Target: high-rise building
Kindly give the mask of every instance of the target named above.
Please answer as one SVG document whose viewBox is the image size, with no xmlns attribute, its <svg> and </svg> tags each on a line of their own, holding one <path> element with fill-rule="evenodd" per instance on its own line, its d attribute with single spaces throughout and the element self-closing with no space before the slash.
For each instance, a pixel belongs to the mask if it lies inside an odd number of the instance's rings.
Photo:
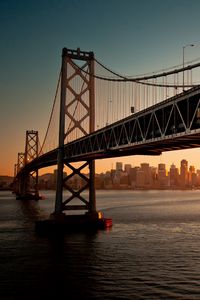
<svg viewBox="0 0 200 300">
<path fill-rule="evenodd" d="M 158 165 L 158 178 L 160 177 L 163 178 L 161 177 L 166 177 L 166 168 L 165 164 L 161 163 L 159 164 Z"/>
<path fill-rule="evenodd" d="M 196 170 L 197 180 L 197 186 L 200 186 L 200 170 L 198 169 Z"/>
<path fill-rule="evenodd" d="M 179 174 L 178 169 L 173 163 L 170 168 L 169 174 L 170 186 L 173 187 L 178 186 L 179 184 Z"/>
<path fill-rule="evenodd" d="M 195 167 L 194 166 L 190 166 L 189 169 L 190 174 L 191 173 L 195 173 Z"/>
<path fill-rule="evenodd" d="M 167 186 L 167 179 L 166 172 L 166 168 L 165 164 L 161 163 L 159 164 L 158 165 L 158 181 L 160 186 L 162 187 Z"/>
<path fill-rule="evenodd" d="M 180 180 L 181 184 L 183 187 L 188 185 L 188 164 L 187 160 L 183 159 L 182 161 L 181 159 L 180 174 Z"/>
<path fill-rule="evenodd" d="M 141 168 L 137 170 L 136 177 L 136 187 L 139 188 L 144 188 L 145 186 L 145 173 Z"/>
<path fill-rule="evenodd" d="M 125 164 L 124 167 L 124 171 L 128 174 L 130 174 L 131 164 Z"/>
<path fill-rule="evenodd" d="M 154 187 L 155 189 L 157 182 L 157 168 L 152 166 L 150 167 L 151 171 L 151 175 L 152 183 L 152 187 Z"/>
<path fill-rule="evenodd" d="M 152 182 L 151 173 L 151 169 L 148 163 L 141 163 L 141 168 L 140 168 L 143 173 L 144 171 L 144 185 L 146 186 L 150 186 Z"/>
<path fill-rule="evenodd" d="M 141 168 L 137 167 L 133 167 L 135 168 L 131 168 L 130 171 L 129 178 L 130 176 L 130 183 L 133 188 L 136 186 L 137 175 L 137 171 Z"/>
<path fill-rule="evenodd" d="M 121 162 L 116 162 L 116 171 L 122 171 L 123 169 L 123 163 Z"/>
<path fill-rule="evenodd" d="M 190 186 L 194 186 L 195 185 L 197 181 L 197 177 L 195 173 L 195 168 L 194 166 L 190 166 L 189 168 L 188 177 L 189 184 Z"/>
</svg>

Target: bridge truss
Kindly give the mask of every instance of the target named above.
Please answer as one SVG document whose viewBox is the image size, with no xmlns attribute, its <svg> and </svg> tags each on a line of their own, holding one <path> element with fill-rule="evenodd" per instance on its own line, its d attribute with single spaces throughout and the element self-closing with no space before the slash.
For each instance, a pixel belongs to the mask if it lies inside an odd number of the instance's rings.
<svg viewBox="0 0 200 300">
<path fill-rule="evenodd" d="M 165 151 L 184 149 L 198 147 L 200 146 L 199 133 L 200 135 L 200 87 L 196 87 L 180 95 L 175 96 L 161 103 L 151 107 L 132 116 L 119 121 L 96 132 L 95 133 L 66 145 L 65 150 L 65 159 L 79 160 L 83 157 L 90 157 L 90 156 L 98 158 L 112 157 L 136 154 L 141 155 L 158 155 Z"/>
</svg>

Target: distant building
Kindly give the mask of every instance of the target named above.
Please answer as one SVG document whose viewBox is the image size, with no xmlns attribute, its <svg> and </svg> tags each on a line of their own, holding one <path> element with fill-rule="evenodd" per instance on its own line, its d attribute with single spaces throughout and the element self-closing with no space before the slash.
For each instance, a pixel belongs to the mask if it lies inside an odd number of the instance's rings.
<svg viewBox="0 0 200 300">
<path fill-rule="evenodd" d="M 144 188 L 145 186 L 145 174 L 144 170 L 140 169 L 138 171 L 137 169 L 136 183 L 136 187 L 139 188 Z"/>
<path fill-rule="evenodd" d="M 9 189 L 10 189 L 11 186 L 13 182 L 13 177 L 11 176 L 0 176 L 0 190 Z"/>
<path fill-rule="evenodd" d="M 197 180 L 196 178 L 197 182 L 197 186 L 200 186 L 200 170 L 196 170 Z"/>
<path fill-rule="evenodd" d="M 157 175 L 159 186 L 162 187 L 166 187 L 168 184 L 168 182 L 166 174 L 166 168 L 165 164 L 161 163 L 159 164 L 158 165 L 158 177 Z"/>
<path fill-rule="evenodd" d="M 183 159 L 182 161 L 181 159 L 180 174 L 180 182 L 182 187 L 184 187 L 188 186 L 188 164 L 187 160 Z"/>
<path fill-rule="evenodd" d="M 116 162 L 116 171 L 119 172 L 117 171 L 121 172 L 123 169 L 123 163 L 121 162 Z"/>
<path fill-rule="evenodd" d="M 195 186 L 197 183 L 197 176 L 195 172 L 195 168 L 194 166 L 190 166 L 189 168 L 188 177 L 189 185 L 191 186 Z"/>
<path fill-rule="evenodd" d="M 141 163 L 141 171 L 144 172 L 144 187 L 149 187 L 152 183 L 151 173 L 151 169 L 148 163 Z"/>
<path fill-rule="evenodd" d="M 44 174 L 40 176 L 39 177 L 39 182 L 38 180 L 39 185 L 39 189 L 55 189 L 54 179 L 54 175 L 51 173 L 48 173 Z"/>
<path fill-rule="evenodd" d="M 141 168 L 138 167 L 133 167 L 135 168 L 131 168 L 130 171 L 129 176 L 130 184 L 132 187 L 133 188 L 137 187 L 136 186 L 137 171 Z"/>
<path fill-rule="evenodd" d="M 107 189 L 111 189 L 113 186 L 113 182 L 115 182 L 115 177 L 114 180 L 111 176 L 111 172 L 107 171 L 104 177 L 104 188 Z M 117 184 L 118 186 L 119 184 L 120 178 L 119 177 Z"/>
<path fill-rule="evenodd" d="M 179 184 L 179 175 L 178 168 L 173 164 L 172 164 L 169 171 L 169 176 L 170 186 L 173 187 L 178 186 Z"/>
<path fill-rule="evenodd" d="M 130 174 L 131 166 L 132 168 L 131 164 L 125 164 L 124 167 L 124 171 L 128 174 Z"/>
<path fill-rule="evenodd" d="M 151 171 L 151 173 L 152 185 L 151 183 L 152 187 L 153 188 L 157 188 L 158 187 L 157 182 L 157 168 L 152 166 L 150 167 Z"/>
<path fill-rule="evenodd" d="M 151 171 L 151 176 L 154 182 L 155 179 L 156 181 L 157 175 L 157 168 L 152 166 L 150 167 Z"/>
</svg>

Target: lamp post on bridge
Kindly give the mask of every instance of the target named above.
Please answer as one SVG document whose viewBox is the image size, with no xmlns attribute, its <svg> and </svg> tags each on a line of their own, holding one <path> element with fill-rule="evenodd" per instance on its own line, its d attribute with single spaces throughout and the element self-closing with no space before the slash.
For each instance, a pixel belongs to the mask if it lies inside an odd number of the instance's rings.
<svg viewBox="0 0 200 300">
<path fill-rule="evenodd" d="M 188 47 L 192 47 L 196 45 L 193 44 L 188 44 L 184 46 L 183 47 L 183 70 L 185 66 L 185 48 Z M 184 91 L 184 69 L 183 71 L 183 93 Z"/>
</svg>

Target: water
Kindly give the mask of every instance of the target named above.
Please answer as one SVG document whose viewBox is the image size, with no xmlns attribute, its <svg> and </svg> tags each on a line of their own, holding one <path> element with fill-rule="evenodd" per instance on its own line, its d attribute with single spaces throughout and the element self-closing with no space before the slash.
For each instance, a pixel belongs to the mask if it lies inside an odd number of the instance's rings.
<svg viewBox="0 0 200 300">
<path fill-rule="evenodd" d="M 45 192 L 47 199 L 39 201 L 22 202 L 15 199 L 10 192 L 0 192 L 0 300 L 24 299 L 146 299 L 151 300 L 156 299 L 185 299 L 189 300 L 200 299 L 200 191 L 97 191 L 97 205 L 104 213 L 106 217 L 113 217 L 113 226 L 111 230 L 99 231 L 95 233 L 69 233 L 64 236 L 44 237 L 38 236 L 34 231 L 34 221 L 43 217 L 48 217 L 53 210 L 54 204 L 54 192 Z"/>
</svg>

